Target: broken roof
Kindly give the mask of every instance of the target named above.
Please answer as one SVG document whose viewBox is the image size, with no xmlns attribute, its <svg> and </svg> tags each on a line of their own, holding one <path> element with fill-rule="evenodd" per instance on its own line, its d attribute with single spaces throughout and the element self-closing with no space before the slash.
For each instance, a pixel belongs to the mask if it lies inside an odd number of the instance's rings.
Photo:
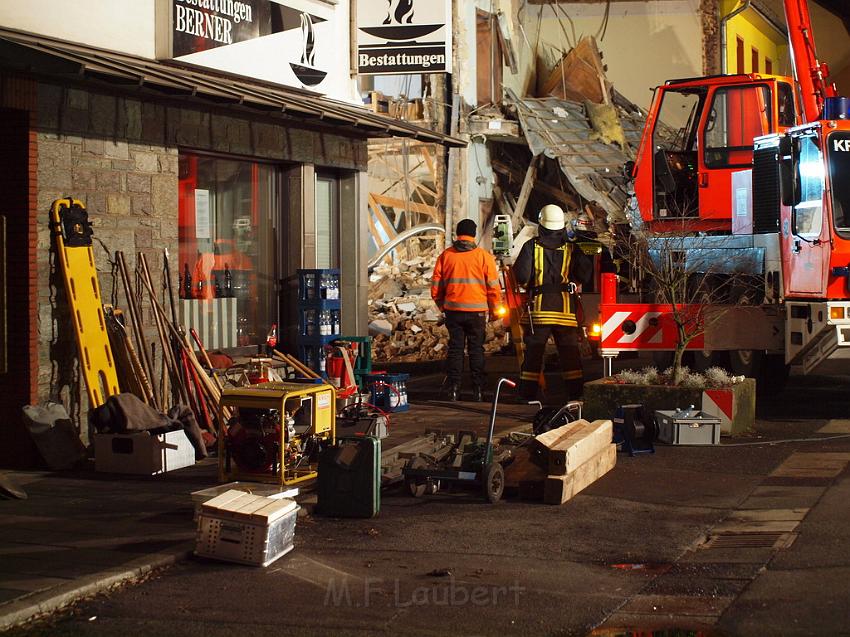
<svg viewBox="0 0 850 637">
<path fill-rule="evenodd" d="M 623 150 L 617 145 L 603 142 L 592 128 L 583 104 L 553 97 L 520 99 L 510 92 L 507 100 L 515 105 L 527 144 L 534 156 L 542 155 L 557 160 L 562 171 L 578 195 L 588 201 L 595 201 L 608 215 L 609 219 L 619 218 L 629 197 L 629 180 L 624 176 L 622 168 L 626 161 L 633 159 L 638 147 L 646 115 L 623 99 L 616 99 L 617 109 L 626 139 L 626 146 Z"/>
</svg>

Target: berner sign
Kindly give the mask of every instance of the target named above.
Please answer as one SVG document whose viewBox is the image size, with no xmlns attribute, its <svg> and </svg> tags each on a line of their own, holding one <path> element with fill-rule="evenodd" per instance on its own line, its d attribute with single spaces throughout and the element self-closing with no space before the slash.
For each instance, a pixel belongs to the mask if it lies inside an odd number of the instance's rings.
<svg viewBox="0 0 850 637">
<path fill-rule="evenodd" d="M 234 0 L 174 0 L 173 9 L 173 55 L 176 57 L 257 38 L 260 33 L 255 0 L 244 1 Z"/>
<path fill-rule="evenodd" d="M 357 0 L 358 51 L 358 70 L 361 75 L 430 73 L 451 72 L 451 0 Z"/>
</svg>

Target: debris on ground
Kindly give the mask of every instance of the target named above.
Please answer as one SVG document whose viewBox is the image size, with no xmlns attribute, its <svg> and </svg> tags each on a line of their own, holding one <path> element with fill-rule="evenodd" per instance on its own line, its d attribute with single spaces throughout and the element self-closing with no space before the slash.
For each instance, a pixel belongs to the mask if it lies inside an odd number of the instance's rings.
<svg viewBox="0 0 850 637">
<path fill-rule="evenodd" d="M 431 298 L 430 289 L 434 266 L 439 253 L 435 247 L 422 252 L 417 257 L 393 263 L 383 263 L 375 267 L 370 277 L 369 308 L 369 331 L 373 338 L 373 362 L 415 362 L 445 359 L 448 343 L 448 332 L 443 323 L 443 315 Z M 487 324 L 485 339 L 485 353 L 499 352 L 504 345 L 506 329 L 502 322 L 491 322 Z"/>
</svg>

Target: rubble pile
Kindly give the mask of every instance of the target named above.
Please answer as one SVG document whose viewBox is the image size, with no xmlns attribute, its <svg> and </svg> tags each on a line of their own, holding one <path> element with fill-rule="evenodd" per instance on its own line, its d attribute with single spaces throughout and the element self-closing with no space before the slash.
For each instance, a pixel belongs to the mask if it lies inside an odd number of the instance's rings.
<svg viewBox="0 0 850 637">
<path fill-rule="evenodd" d="M 448 343 L 448 332 L 443 323 L 443 316 L 430 296 L 431 279 L 438 252 L 431 250 L 416 257 L 391 264 L 384 263 L 376 267 L 370 277 L 369 308 L 369 331 L 373 338 L 373 360 L 377 362 L 414 362 L 445 359 Z M 485 341 L 485 354 L 500 351 L 505 342 L 506 329 L 501 322 L 488 323 Z"/>
</svg>

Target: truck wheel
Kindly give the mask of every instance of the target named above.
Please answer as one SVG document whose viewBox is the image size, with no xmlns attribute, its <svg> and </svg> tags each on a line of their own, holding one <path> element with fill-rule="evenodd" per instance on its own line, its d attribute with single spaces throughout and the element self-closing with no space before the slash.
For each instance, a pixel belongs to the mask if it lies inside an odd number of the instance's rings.
<svg viewBox="0 0 850 637">
<path fill-rule="evenodd" d="M 501 498 L 503 493 L 505 484 L 504 473 L 504 469 L 500 463 L 491 463 L 485 467 L 482 480 L 485 497 L 489 503 L 493 504 L 498 502 Z"/>
</svg>

